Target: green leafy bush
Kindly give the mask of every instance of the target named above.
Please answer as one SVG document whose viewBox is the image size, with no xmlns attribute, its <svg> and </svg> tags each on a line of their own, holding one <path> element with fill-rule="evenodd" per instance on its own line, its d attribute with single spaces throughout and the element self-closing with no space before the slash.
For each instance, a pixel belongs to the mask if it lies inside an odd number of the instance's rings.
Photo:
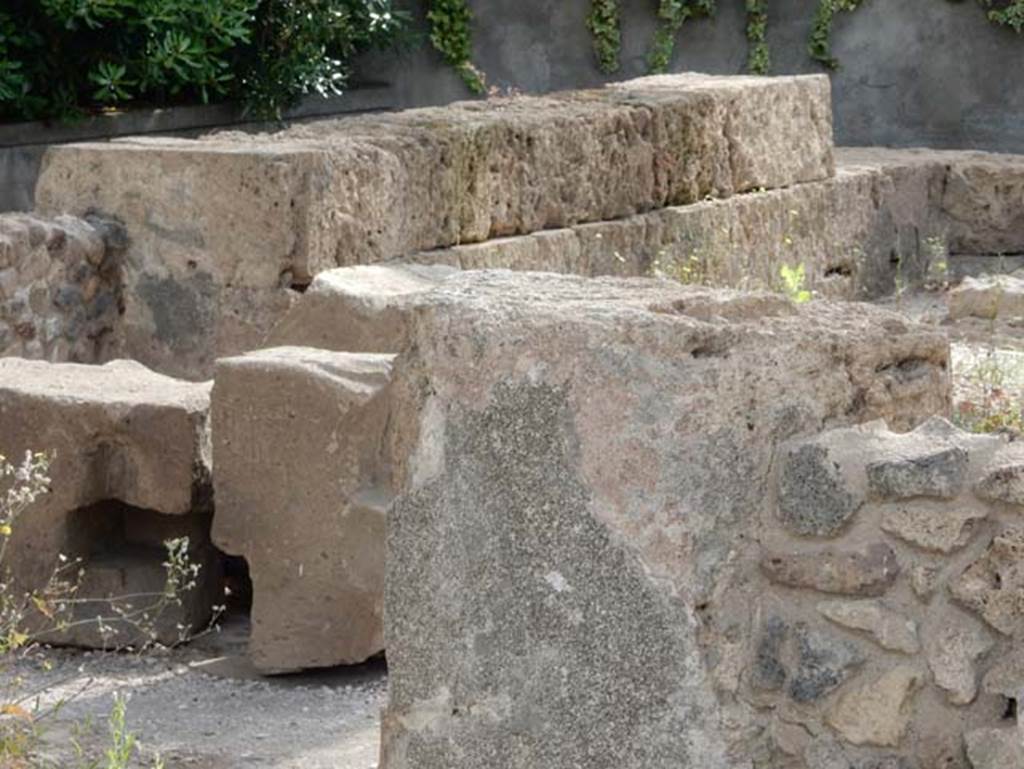
<svg viewBox="0 0 1024 769">
<path fill-rule="evenodd" d="M 234 100 L 243 101 L 257 117 L 275 117 L 306 93 L 338 93 L 349 75 L 349 62 L 358 51 L 391 42 L 402 28 L 405 16 L 392 8 L 392 0 L 114 0 L 7 0 L 0 12 L 0 119 L 72 118 L 89 110 L 136 102 L 159 105 Z"/>
</svg>

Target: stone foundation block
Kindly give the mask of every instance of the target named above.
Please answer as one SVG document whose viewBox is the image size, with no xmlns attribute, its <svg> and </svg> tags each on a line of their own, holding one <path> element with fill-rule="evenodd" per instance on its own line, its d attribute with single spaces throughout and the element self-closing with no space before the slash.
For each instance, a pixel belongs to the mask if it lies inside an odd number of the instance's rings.
<svg viewBox="0 0 1024 769">
<path fill-rule="evenodd" d="M 777 296 L 701 290 L 658 281 L 592 280 L 535 274 L 479 273 L 454 276 L 416 302 L 412 339 L 397 368 L 390 446 L 397 452 L 399 493 L 388 522 L 386 618 L 390 697 L 384 719 L 382 765 L 385 769 L 556 766 L 731 769 L 756 763 L 783 766 L 784 751 L 796 750 L 793 733 L 842 736 L 825 722 L 837 700 L 877 676 L 872 643 L 817 613 L 823 595 L 802 587 L 774 588 L 759 568 L 763 540 L 800 544 L 778 524 L 772 467 L 783 444 L 819 433 L 822 426 L 889 417 L 907 429 L 946 405 L 946 344 L 941 336 L 874 308 L 817 303 L 796 307 Z M 835 721 L 872 744 L 901 742 L 904 707 L 925 675 L 914 669 L 885 687 L 891 723 L 876 742 L 855 701 L 838 711 Z M 765 644 L 756 643 L 752 615 L 780 618 Z M 762 661 L 764 692 L 747 686 L 754 658 Z M 899 554 L 890 548 L 893 584 L 903 579 Z"/>
<path fill-rule="evenodd" d="M 107 599 L 142 592 L 164 592 L 160 574 L 165 555 L 163 540 L 189 536 L 191 561 L 202 565 L 196 589 L 183 593 L 183 606 L 170 608 L 157 622 L 157 640 L 167 643 L 179 640 L 180 630 L 199 630 L 208 617 L 220 584 L 208 534 L 211 486 L 208 422 L 209 385 L 184 382 L 154 373 L 136 362 L 117 361 L 101 366 L 56 364 L 8 358 L 0 360 L 0 437 L 5 455 L 16 458 L 28 450 L 51 453 L 51 491 L 16 521 L 8 550 L 10 574 L 18 590 L 31 591 L 45 586 L 63 554 L 72 562 L 80 558 L 84 575 L 75 598 L 87 603 L 76 608 L 76 622 L 100 615 Z M 95 622 L 46 636 L 50 641 L 89 646 L 141 641 L 133 628 L 113 623 L 113 635 L 98 632 Z M 132 602 L 137 606 L 156 597 L 149 596 Z"/>
<path fill-rule="evenodd" d="M 212 412 L 217 510 L 212 531 L 215 543 L 226 552 L 247 558 L 253 585 L 252 630 L 249 645 L 250 657 L 258 669 L 270 673 L 362 662 L 383 650 L 384 531 L 391 486 L 383 433 L 389 413 L 388 388 L 394 356 L 375 354 L 351 355 L 297 347 L 280 347 L 218 361 L 212 397 Z"/>
</svg>

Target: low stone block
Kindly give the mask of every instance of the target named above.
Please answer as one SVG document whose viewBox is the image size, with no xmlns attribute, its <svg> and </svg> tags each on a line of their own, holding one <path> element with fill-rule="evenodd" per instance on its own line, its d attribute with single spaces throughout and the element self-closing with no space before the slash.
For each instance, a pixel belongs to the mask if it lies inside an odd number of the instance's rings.
<svg viewBox="0 0 1024 769">
<path fill-rule="evenodd" d="M 189 535 L 192 561 L 208 566 L 212 558 L 208 537 L 211 484 L 208 423 L 209 384 L 194 384 L 159 375 L 132 361 L 117 361 L 101 366 L 56 364 L 10 358 L 0 360 L 0 434 L 5 454 L 16 458 L 27 450 L 52 452 L 52 490 L 16 522 L 8 553 L 13 580 L 20 589 L 31 590 L 45 586 L 61 556 L 81 560 L 86 573 L 78 599 L 109 599 L 119 579 L 127 586 L 152 585 L 166 555 L 161 548 L 162 539 Z M 179 633 L 173 627 L 180 621 L 195 631 L 210 615 L 211 601 L 219 586 L 216 569 L 201 570 L 198 589 L 184 595 L 184 606 L 170 611 L 158 637 L 163 642 L 177 641 Z M 48 640 L 81 645 L 110 645 L 87 627 L 47 636 Z M 111 571 L 108 564 L 146 545 L 155 564 L 134 559 L 132 568 Z M 131 627 L 118 630 L 120 640 L 135 638 Z M 96 573 L 90 573 L 90 563 L 96 562 Z"/>
<path fill-rule="evenodd" d="M 396 353 L 406 349 L 411 335 L 412 309 L 417 297 L 437 287 L 446 278 L 457 271 L 453 268 L 441 265 L 388 264 L 339 268 L 320 273 L 307 290 L 268 335 L 266 346 L 306 346 L 342 352 L 363 352 Z"/>
<path fill-rule="evenodd" d="M 944 375 L 933 379 L 937 335 L 911 325 L 895 333 L 885 325 L 894 317 L 871 308 L 821 303 L 795 307 L 779 297 L 687 288 L 665 282 L 577 278 L 521 273 L 457 274 L 416 302 L 412 340 L 396 368 L 393 428 L 399 495 L 389 516 L 385 615 L 390 692 L 383 725 L 382 766 L 387 769 L 480 767 L 593 766 L 654 769 L 692 765 L 721 769 L 752 763 L 776 719 L 774 708 L 758 708 L 732 693 L 738 659 L 750 660 L 755 640 L 744 635 L 767 584 L 757 567 L 762 535 L 779 527 L 770 505 L 773 462 L 780 446 L 818 431 L 822 423 L 847 424 L 903 413 L 909 428 L 928 416 L 917 407 L 945 390 Z M 770 661 L 778 642 L 769 624 L 761 656 L 766 698 L 781 696 L 791 710 L 822 703 L 855 666 L 835 628 L 808 626 L 803 683 L 791 693 Z M 855 579 L 836 582 L 873 592 L 891 585 L 899 568 L 892 549 L 880 544 L 863 555 Z M 917 373 L 890 379 L 884 391 L 868 384 L 881 370 Z M 798 675 L 800 651 L 794 632 L 785 674 Z M 812 632 L 838 636 L 820 644 Z"/>
<path fill-rule="evenodd" d="M 436 108 L 317 121 L 268 135 L 223 132 L 197 139 L 153 137 L 52 147 L 46 156 L 36 190 L 36 204 L 43 214 L 102 212 L 124 223 L 128 235 L 123 314 L 127 354 L 167 373 L 201 378 L 211 376 L 214 358 L 252 349 L 252 334 L 281 317 L 273 314 L 290 286 L 304 287 L 323 269 L 386 261 L 430 249 L 629 216 L 666 206 L 831 178 L 833 171 L 829 84 L 826 77 L 736 78 L 690 74 L 628 81 L 597 90 L 462 103 Z M 259 316 L 232 312 L 247 300 L 261 311 Z"/>
<path fill-rule="evenodd" d="M 969 277 L 964 278 L 960 285 L 951 290 L 948 295 L 949 316 L 954 319 L 973 317 L 988 319 L 1009 319 L 1024 316 L 1024 278 L 1011 275 L 986 276 L 977 278 Z"/>
<path fill-rule="evenodd" d="M 247 558 L 253 586 L 252 628 L 248 652 L 257 669 L 270 673 L 362 662 L 383 650 L 384 529 L 391 488 L 383 434 L 389 411 L 387 393 L 393 355 L 345 354 L 307 348 L 281 347 L 219 360 L 212 395 L 212 412 L 217 510 L 213 527 L 214 542 L 226 552 Z"/>
</svg>

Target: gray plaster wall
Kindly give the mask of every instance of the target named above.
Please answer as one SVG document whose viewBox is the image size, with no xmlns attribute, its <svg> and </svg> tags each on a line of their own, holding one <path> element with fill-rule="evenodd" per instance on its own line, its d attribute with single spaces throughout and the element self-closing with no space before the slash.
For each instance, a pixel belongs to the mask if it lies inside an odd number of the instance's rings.
<svg viewBox="0 0 1024 769">
<path fill-rule="evenodd" d="M 977 0 L 867 0 L 857 12 L 837 15 L 833 48 L 842 65 L 833 78 L 837 143 L 851 145 L 924 146 L 1024 152 L 1024 82 L 1016 75 L 1024 70 L 1024 37 L 989 22 Z M 476 61 L 496 87 L 538 92 L 599 84 L 605 79 L 594 64 L 591 39 L 585 23 L 590 0 L 468 0 L 473 11 Z M 746 71 L 745 0 L 720 0 L 716 19 L 687 22 L 679 35 L 672 69 L 728 74 Z M 435 104 L 468 97 L 466 89 L 427 45 L 394 65 L 377 56 L 362 63 L 370 77 L 392 81 L 400 106 Z M 806 44 L 817 0 L 771 0 L 769 30 L 774 74 L 819 72 L 823 69 L 806 54 Z M 646 51 L 655 27 L 656 0 L 621 0 L 624 11 L 622 67 L 615 80 L 644 75 Z"/>
</svg>

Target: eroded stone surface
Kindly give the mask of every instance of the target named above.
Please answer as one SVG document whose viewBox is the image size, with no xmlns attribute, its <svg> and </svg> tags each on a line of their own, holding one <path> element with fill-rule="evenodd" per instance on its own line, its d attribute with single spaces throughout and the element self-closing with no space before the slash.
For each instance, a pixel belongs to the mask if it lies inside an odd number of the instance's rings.
<svg viewBox="0 0 1024 769">
<path fill-rule="evenodd" d="M 384 526 L 390 498 L 390 466 L 383 454 L 382 434 L 388 413 L 387 394 L 393 355 L 335 353 L 311 348 L 282 347 L 219 360 L 212 396 L 216 506 L 213 539 L 224 551 L 246 557 L 253 585 L 252 631 L 248 651 L 257 669 L 275 673 L 305 668 L 362 662 L 383 650 Z"/>
<path fill-rule="evenodd" d="M 812 589 L 827 593 L 867 596 L 881 595 L 891 586 L 901 571 L 900 565 L 893 549 L 884 543 L 875 543 L 860 549 L 840 551 L 831 549 L 814 552 L 786 553 L 766 553 L 761 560 L 761 569 L 772 581 L 786 586 Z"/>
<path fill-rule="evenodd" d="M 45 213 L 101 211 L 125 223 L 128 239 L 124 321 L 131 357 L 180 375 L 209 376 L 215 357 L 252 349 L 276 318 L 272 312 L 287 287 L 307 285 L 318 272 L 338 266 L 381 262 L 427 249 L 595 221 L 612 220 L 666 206 L 826 179 L 833 173 L 829 84 L 826 77 L 734 78 L 691 74 L 624 82 L 598 90 L 460 103 L 436 108 L 317 121 L 268 135 L 222 132 L 198 139 L 152 137 L 54 147 L 47 155 L 36 190 L 37 206 Z M 242 316 L 248 323 L 223 326 L 221 306 L 243 302 L 261 306 L 262 314 Z M 203 324 L 172 322 L 189 314 L 206 316 Z"/>
<path fill-rule="evenodd" d="M 996 659 L 985 675 L 982 684 L 983 691 L 992 694 L 998 694 L 1008 698 L 1020 699 L 1024 690 L 1024 648 L 1016 644 L 1009 653 Z"/>
<path fill-rule="evenodd" d="M 1024 529 L 1012 527 L 995 536 L 985 553 L 968 567 L 950 586 L 952 595 L 957 601 L 978 614 L 995 629 L 1004 634 L 1016 636 L 1024 629 Z"/>
<path fill-rule="evenodd" d="M 971 731 L 966 736 L 967 754 L 973 769 L 1007 769 L 1024 765 L 1024 742 L 1018 730 L 1011 728 L 990 728 Z"/>
<path fill-rule="evenodd" d="M 921 682 L 920 674 L 912 667 L 900 666 L 892 669 L 874 681 L 844 692 L 828 715 L 828 722 L 844 740 L 855 745 L 871 745 L 885 747 L 895 747 L 899 745 L 913 715 L 911 704 L 915 693 Z"/>
<path fill-rule="evenodd" d="M 935 633 L 929 636 L 927 646 L 928 662 L 936 684 L 946 692 L 947 699 L 954 705 L 966 705 L 973 701 L 977 693 L 978 674 L 975 666 L 978 659 L 993 647 L 993 638 L 974 622 L 938 628 Z"/>
<path fill-rule="evenodd" d="M 914 654 L 920 651 L 916 622 L 886 606 L 883 602 L 877 600 L 847 601 L 832 600 L 818 603 L 817 610 L 832 621 L 847 628 L 865 631 L 883 648 L 908 654 Z"/>
</svg>

